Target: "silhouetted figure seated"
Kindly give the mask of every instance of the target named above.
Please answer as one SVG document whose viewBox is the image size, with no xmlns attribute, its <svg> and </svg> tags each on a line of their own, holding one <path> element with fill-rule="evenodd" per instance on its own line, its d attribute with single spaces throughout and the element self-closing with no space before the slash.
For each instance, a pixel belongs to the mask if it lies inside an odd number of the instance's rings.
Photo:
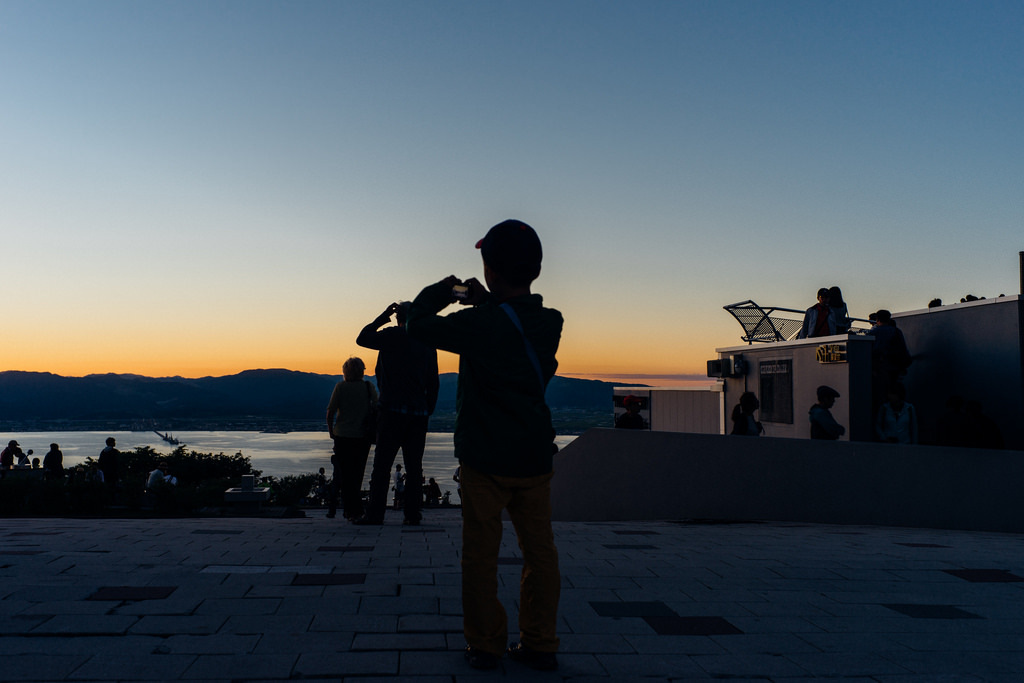
<svg viewBox="0 0 1024 683">
<path fill-rule="evenodd" d="M 823 385 L 817 388 L 817 394 L 818 402 L 809 409 L 810 431 L 810 439 L 827 440 L 838 440 L 845 432 L 845 428 L 836 421 L 830 412 L 830 408 L 835 404 L 835 400 L 840 397 L 839 392 L 829 386 Z"/>
<path fill-rule="evenodd" d="M 919 443 L 917 415 L 914 406 L 906 402 L 906 390 L 903 384 L 897 383 L 889 388 L 886 402 L 880 407 L 876 420 L 876 433 L 880 441 L 887 443 L 914 444 Z"/>
<path fill-rule="evenodd" d="M 435 479 L 436 478 L 430 477 L 427 485 L 425 488 L 426 494 L 426 504 L 436 506 L 440 504 L 441 496 L 442 494 L 440 488 Z"/>
<path fill-rule="evenodd" d="M 940 298 L 936 298 L 931 300 L 928 304 L 928 308 L 942 307 L 942 301 Z"/>
<path fill-rule="evenodd" d="M 27 469 L 31 467 L 29 456 L 33 454 L 34 451 L 31 449 L 26 453 L 19 449 L 17 453 L 17 462 L 15 467 L 21 469 Z"/>
<path fill-rule="evenodd" d="M 744 436 L 760 436 L 764 431 L 764 427 L 754 416 L 755 411 L 759 409 L 759 402 L 754 392 L 744 392 L 741 396 L 738 403 L 734 408 L 731 417 L 733 424 L 730 434 Z"/>
<path fill-rule="evenodd" d="M 153 492 L 164 487 L 172 485 L 171 477 L 168 476 L 168 464 L 165 462 L 161 462 L 156 469 L 150 472 L 147 481 L 146 490 Z"/>
<path fill-rule="evenodd" d="M 623 404 L 627 411 L 618 416 L 615 421 L 615 428 L 620 429 L 647 429 L 648 425 L 640 413 L 641 405 L 641 399 L 632 395 L 624 397 Z"/>
</svg>

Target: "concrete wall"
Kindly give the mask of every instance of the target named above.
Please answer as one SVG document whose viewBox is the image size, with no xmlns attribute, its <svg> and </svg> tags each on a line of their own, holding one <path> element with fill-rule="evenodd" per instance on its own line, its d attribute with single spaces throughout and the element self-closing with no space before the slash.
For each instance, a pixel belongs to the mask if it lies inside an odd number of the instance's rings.
<svg viewBox="0 0 1024 683">
<path fill-rule="evenodd" d="M 604 429 L 593 429 L 580 436 L 556 455 L 552 495 L 554 520 L 593 521 L 705 518 L 728 520 L 763 520 L 1024 532 L 1024 452 L 909 446 L 860 442 L 837 442 Z"/>
<path fill-rule="evenodd" d="M 1024 303 L 1018 295 L 902 313 L 893 315 L 905 337 L 914 360 L 907 374 L 908 401 L 917 409 L 923 443 L 934 443 L 937 425 L 945 410 L 946 400 L 954 394 L 981 402 L 985 413 L 998 424 L 1008 448 L 1024 450 L 1024 374 L 1021 369 L 1024 350 L 1024 331 L 1022 325 Z"/>
</svg>

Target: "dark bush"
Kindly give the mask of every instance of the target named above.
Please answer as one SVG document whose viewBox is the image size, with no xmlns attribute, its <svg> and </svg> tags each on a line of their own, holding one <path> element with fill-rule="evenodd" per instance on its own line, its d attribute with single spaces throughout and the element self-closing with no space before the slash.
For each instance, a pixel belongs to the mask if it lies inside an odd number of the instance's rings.
<svg viewBox="0 0 1024 683">
<path fill-rule="evenodd" d="M 279 479 L 272 477 L 264 477 L 259 485 L 272 488 L 272 502 L 277 505 L 285 507 L 293 507 L 307 502 L 316 483 L 317 475 L 311 473 L 300 475 L 288 475 Z"/>
</svg>

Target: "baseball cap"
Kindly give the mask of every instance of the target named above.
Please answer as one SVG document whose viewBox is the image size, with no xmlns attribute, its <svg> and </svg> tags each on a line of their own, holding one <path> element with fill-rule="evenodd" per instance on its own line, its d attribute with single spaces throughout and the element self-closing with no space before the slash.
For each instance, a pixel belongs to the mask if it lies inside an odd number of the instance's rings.
<svg viewBox="0 0 1024 683">
<path fill-rule="evenodd" d="M 831 387 L 826 385 L 822 385 L 817 388 L 817 396 L 819 400 L 824 399 L 828 397 L 839 398 L 840 396 L 839 392 Z"/>
<path fill-rule="evenodd" d="M 485 263 L 496 272 L 507 277 L 531 280 L 538 276 L 542 259 L 542 248 L 539 238 L 533 228 L 522 221 L 510 219 L 493 226 L 482 239 L 476 243 L 476 248 L 480 249 Z"/>
</svg>

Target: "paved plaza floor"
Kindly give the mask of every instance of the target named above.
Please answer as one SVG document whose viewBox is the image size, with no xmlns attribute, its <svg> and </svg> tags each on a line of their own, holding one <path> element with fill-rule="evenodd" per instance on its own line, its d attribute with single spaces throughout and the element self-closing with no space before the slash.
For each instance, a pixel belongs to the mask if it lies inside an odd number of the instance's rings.
<svg viewBox="0 0 1024 683">
<path fill-rule="evenodd" d="M 403 527 L 393 511 L 382 527 L 357 527 L 315 511 L 300 519 L 228 518 L 184 519 L 0 519 L 0 681 L 238 681 L 295 680 L 444 682 L 485 680 L 664 681 L 1024 681 L 1024 535 L 996 533 L 778 523 L 719 524 L 703 521 L 555 524 L 563 578 L 559 631 L 562 641 L 558 672 L 540 674 L 508 660 L 491 673 L 471 670 L 462 658 L 458 511 L 428 511 L 421 527 Z M 499 566 L 501 593 L 514 631 L 521 557 L 511 527 L 507 524 Z"/>
</svg>

